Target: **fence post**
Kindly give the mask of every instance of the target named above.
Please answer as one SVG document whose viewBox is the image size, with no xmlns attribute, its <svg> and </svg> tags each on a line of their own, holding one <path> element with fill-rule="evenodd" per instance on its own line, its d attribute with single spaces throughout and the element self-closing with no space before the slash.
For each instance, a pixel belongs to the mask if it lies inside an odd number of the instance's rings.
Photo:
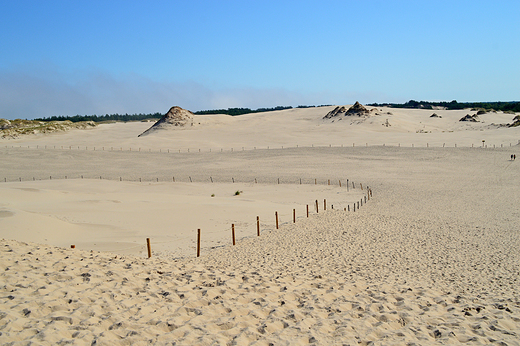
<svg viewBox="0 0 520 346">
<path fill-rule="evenodd" d="M 326 199 L 324 199 L 324 210 L 326 210 Z"/>
<path fill-rule="evenodd" d="M 151 258 L 152 255 L 151 251 L 151 247 L 150 238 L 146 238 L 147 244 L 148 258 Z"/>
<path fill-rule="evenodd" d="M 339 180 L 339 186 L 341 189 L 341 180 Z"/>
<path fill-rule="evenodd" d="M 320 212 L 319 211 L 318 208 L 318 200 L 316 200 L 315 203 L 316 213 Z"/>
<path fill-rule="evenodd" d="M 347 179 L 347 192 L 349 192 L 349 179 Z"/>
<path fill-rule="evenodd" d="M 361 182 L 360 185 L 362 191 L 363 189 L 362 183 Z"/>
<path fill-rule="evenodd" d="M 200 257 L 200 251 L 201 235 L 201 231 L 202 230 L 198 229 L 197 240 L 197 257 Z"/>
<path fill-rule="evenodd" d="M 258 215 L 256 219 L 257 221 L 257 236 L 260 236 L 260 226 L 259 217 Z"/>
<path fill-rule="evenodd" d="M 306 213 L 308 219 L 309 216 L 309 206 L 307 203 L 306 208 Z"/>
<path fill-rule="evenodd" d="M 293 223 L 295 223 L 295 217 L 296 219 L 295 214 L 295 209 L 293 209 Z"/>
<path fill-rule="evenodd" d="M 232 242 L 234 247 L 236 245 L 235 238 L 235 226 L 236 225 L 232 224 Z"/>
<path fill-rule="evenodd" d="M 275 213 L 276 225 L 276 229 L 279 229 L 278 214 L 277 210 Z"/>
</svg>

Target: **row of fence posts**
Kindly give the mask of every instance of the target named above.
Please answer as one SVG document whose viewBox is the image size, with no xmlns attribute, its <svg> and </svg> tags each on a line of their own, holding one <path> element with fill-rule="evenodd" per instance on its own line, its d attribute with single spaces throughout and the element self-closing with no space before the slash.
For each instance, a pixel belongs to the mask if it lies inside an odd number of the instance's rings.
<svg viewBox="0 0 520 346">
<path fill-rule="evenodd" d="M 347 185 L 346 183 L 347 191 L 349 191 L 349 179 L 347 179 Z M 331 181 L 329 178 L 327 181 L 327 185 L 331 186 Z M 338 183 L 339 187 L 343 187 L 342 186 L 341 180 L 338 180 Z M 188 175 L 189 182 L 193 182 L 192 177 Z M 176 182 L 175 176 L 172 176 L 172 182 Z M 214 183 L 212 176 L 210 176 L 210 183 Z M 231 183 L 235 183 L 235 180 L 233 176 L 231 179 Z M 314 180 L 314 184 L 317 185 L 318 183 L 316 177 Z M 299 178 L 299 184 L 302 185 L 302 180 L 303 179 Z M 280 184 L 280 178 L 277 178 L 277 184 Z M 257 178 L 254 178 L 254 183 L 257 184 Z M 64 175 L 64 179 L 68 179 L 68 175 Z M 80 175 L 80 179 L 84 179 L 84 175 Z M 53 176 L 49 176 L 49 180 L 53 180 Z M 119 181 L 123 182 L 123 178 L 119 177 Z M 159 178 L 155 178 L 155 182 L 159 182 Z M 4 182 L 7 182 L 7 178 L 5 176 L 4 178 Z M 139 181 L 139 183 L 143 181 L 141 177 L 140 176 Z M 22 179 L 23 178 L 19 177 L 18 179 L 21 183 Z M 99 180 L 103 180 L 102 176 L 99 176 Z M 352 187 L 355 188 L 354 182 L 352 182 Z M 54 176 L 54 179 L 61 179 L 58 177 Z M 35 179 L 37 178 L 33 177 L 33 181 L 37 180 Z M 105 178 L 105 180 L 110 180 L 110 178 Z M 129 180 L 127 181 L 131 181 L 133 180 Z M 97 175 L 96 178 L 97 180 Z"/>
<path fill-rule="evenodd" d="M 372 196 L 372 189 L 367 186 L 366 188 L 367 194 L 359 201 L 353 203 L 353 211 L 356 212 L 356 203 L 358 211 L 362 205 L 363 207 L 363 200 L 366 205 L 368 199 L 369 201 Z M 197 229 L 197 247 L 196 249 L 197 257 L 200 257 L 201 247 L 201 229 Z M 231 227 L 232 245 L 235 247 L 236 243 L 235 224 L 233 223 Z M 148 258 L 152 257 L 151 245 L 150 238 L 146 238 Z M 259 216 L 257 216 L 256 219 L 257 236 L 260 237 L 260 223 Z M 276 229 L 279 229 L 279 220 L 278 213 L 279 212 L 275 211 L 275 225 Z M 317 215 L 319 212 L 319 208 L 318 199 L 315 202 L 315 208 Z M 293 223 L 296 223 L 296 209 L 293 209 Z M 327 209 L 327 203 L 325 198 L 323 204 L 323 210 L 326 211 Z M 309 206 L 307 203 L 306 208 L 306 217 L 309 218 Z M 350 211 L 350 205 L 349 203 L 348 208 L 344 208 L 344 211 Z M 360 184 L 361 189 L 363 189 L 361 182 Z M 332 204 L 330 208 L 334 209 Z M 74 244 L 70 247 L 74 248 Z"/>
<path fill-rule="evenodd" d="M 115 147 L 110 147 L 110 151 L 123 151 L 123 147 Z M 165 149 L 164 150 L 165 153 L 176 152 L 181 153 L 182 149 L 175 150 Z M 484 143 L 484 140 L 482 146 L 478 145 L 477 147 L 488 148 L 488 145 Z M 374 145 L 377 146 L 381 146 L 386 147 L 386 142 L 381 145 Z M 72 147 L 76 147 L 76 146 L 69 145 L 69 150 L 72 150 Z M 187 148 L 185 152 L 190 153 L 190 148 Z M 499 147 L 503 148 L 505 144 L 501 143 Z M 297 146 L 292 148 L 306 148 L 304 147 L 299 147 L 299 145 L 295 145 Z M 63 149 L 67 149 L 67 146 L 59 146 Z M 342 144 L 339 146 L 334 146 L 343 148 L 345 146 Z M 242 147 L 242 151 L 249 150 L 244 147 Z M 101 146 L 101 151 L 105 151 L 105 147 L 102 147 Z M 352 147 L 356 147 L 356 143 L 352 143 Z M 401 143 L 397 143 L 397 147 L 401 147 Z M 446 147 L 446 143 L 442 143 L 442 147 Z M 148 152 L 152 152 L 152 148 L 148 148 Z M 224 148 L 220 148 L 220 152 L 224 152 Z M 159 153 L 163 153 L 163 149 L 159 149 Z M 325 144 L 321 146 L 315 146 L 318 147 L 327 147 Z M 77 150 L 81 150 L 80 146 L 77 145 Z M 411 144 L 411 147 L 414 148 L 416 144 Z M 141 152 L 140 146 L 136 151 Z M 234 148 L 231 148 L 230 151 L 234 153 Z M 365 143 L 365 147 L 369 147 L 368 143 Z M 497 144 L 493 144 L 493 148 L 496 148 Z M 92 151 L 96 151 L 96 147 L 94 146 Z M 85 150 L 88 151 L 88 146 L 85 146 Z M 253 150 L 257 150 L 257 147 L 253 147 L 252 151 Z M 474 144 L 470 144 L 472 148 L 475 147 Z M 428 142 L 425 147 L 430 147 Z M 315 148 L 313 143 L 310 148 Z M 38 144 L 35 149 L 40 149 Z M 47 144 L 42 148 L 47 149 Z M 265 148 L 270 150 L 270 145 Z M 509 146 L 512 147 L 512 143 L 510 141 Z M 334 147 L 330 143 L 328 147 Z M 56 149 L 56 145 L 53 145 L 53 149 Z M 211 148 L 209 148 L 209 152 L 213 152 Z M 457 145 L 455 142 L 454 146 L 456 149 Z M 518 145 L 520 145 L 520 140 L 518 140 Z M 10 148 L 6 144 L 5 148 Z M 128 151 L 132 151 L 131 146 Z M 202 152 L 199 147 L 198 152 Z M 14 148 L 14 145 L 11 145 L 11 148 Z M 21 144 L 18 148 L 22 148 Z M 28 150 L 31 146 L 27 146 Z M 280 149 L 284 149 L 283 145 Z M 97 147 L 99 152 L 100 147 Z M 284 147 L 286 148 L 290 148 L 292 147 Z M 108 146 L 107 149 L 108 152 Z"/>
</svg>

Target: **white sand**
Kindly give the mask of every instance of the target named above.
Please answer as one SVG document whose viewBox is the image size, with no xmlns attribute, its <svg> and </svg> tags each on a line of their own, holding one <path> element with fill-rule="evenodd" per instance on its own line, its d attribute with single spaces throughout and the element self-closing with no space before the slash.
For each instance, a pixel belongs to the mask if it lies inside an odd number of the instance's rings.
<svg viewBox="0 0 520 346">
<path fill-rule="evenodd" d="M 200 126 L 153 136 L 135 137 L 152 124 L 137 123 L 102 125 L 97 129 L 0 142 L 0 180 L 0 212 L 0 274 L 0 343 L 51 345 L 58 344 L 139 344 L 264 345 L 423 344 L 453 343 L 518 345 L 520 337 L 520 211 L 520 161 L 509 161 L 510 154 L 519 153 L 520 128 L 494 128 L 491 123 L 510 122 L 513 116 L 499 113 L 480 116 L 486 123 L 457 123 L 458 119 L 471 111 L 382 110 L 381 114 L 357 124 L 347 118 L 333 123 L 320 120 L 331 108 L 294 110 L 232 118 L 223 116 L 201 117 Z M 342 211 L 367 193 L 359 190 L 359 183 L 373 187 L 373 198 L 354 213 Z M 195 228 L 204 229 L 202 256 L 195 259 Z M 304 217 L 305 205 L 320 200 L 320 213 Z M 145 237 L 152 238 L 153 258 L 146 259 Z M 237 224 L 237 246 L 231 246 L 230 223 Z M 262 219 L 262 236 L 256 237 L 256 214 Z M 345 179 L 356 182 L 356 190 L 345 191 Z M 274 213 L 280 211 L 281 229 L 274 228 Z M 335 210 L 321 211 L 324 198 Z M 291 222 L 293 208 L 298 209 L 296 225 Z M 125 147 L 123 151 L 107 150 L 111 146 Z M 433 111 L 444 118 L 429 119 Z M 381 126 L 388 117 L 391 127 Z"/>
</svg>

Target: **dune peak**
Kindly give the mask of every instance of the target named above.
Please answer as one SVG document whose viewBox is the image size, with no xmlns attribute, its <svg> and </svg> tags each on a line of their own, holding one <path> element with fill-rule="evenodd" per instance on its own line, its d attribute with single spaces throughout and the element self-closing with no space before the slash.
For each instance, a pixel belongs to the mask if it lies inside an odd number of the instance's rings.
<svg viewBox="0 0 520 346">
<path fill-rule="evenodd" d="M 324 119 L 328 119 L 333 118 L 339 116 L 360 116 L 358 117 L 366 116 L 370 115 L 370 111 L 367 109 L 357 101 L 354 105 L 347 109 L 346 108 L 345 106 L 338 106 L 333 110 L 328 113 L 324 116 Z"/>
<path fill-rule="evenodd" d="M 193 120 L 194 114 L 189 111 L 177 106 L 173 106 L 164 116 L 148 129 L 139 135 L 138 137 L 149 134 L 158 130 L 164 130 L 173 128 L 178 127 L 193 126 Z"/>
</svg>

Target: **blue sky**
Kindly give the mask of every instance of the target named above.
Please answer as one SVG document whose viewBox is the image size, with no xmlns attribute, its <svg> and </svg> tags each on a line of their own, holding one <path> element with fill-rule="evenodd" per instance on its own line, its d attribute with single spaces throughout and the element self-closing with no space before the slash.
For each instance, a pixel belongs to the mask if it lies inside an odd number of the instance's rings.
<svg viewBox="0 0 520 346">
<path fill-rule="evenodd" d="M 520 1 L 470 1 L 410 1 L 326 1 L 130 1 L 48 1 L 0 0 L 1 31 L 0 70 L 0 118 L 29 118 L 57 115 L 166 112 L 173 104 L 192 110 L 237 107 L 260 107 L 385 102 L 403 102 L 413 99 L 420 100 L 497 101 L 520 100 Z"/>
</svg>

